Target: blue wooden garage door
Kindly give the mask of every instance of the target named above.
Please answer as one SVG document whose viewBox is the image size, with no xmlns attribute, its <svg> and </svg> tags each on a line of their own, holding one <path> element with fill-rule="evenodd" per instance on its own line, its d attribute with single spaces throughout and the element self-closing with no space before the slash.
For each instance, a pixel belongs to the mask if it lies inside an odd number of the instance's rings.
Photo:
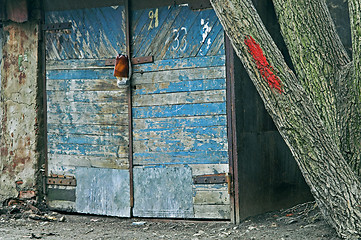
<svg viewBox="0 0 361 240">
<path fill-rule="evenodd" d="M 70 210 L 79 212 L 119 216 L 130 216 L 129 189 L 128 136 L 128 127 L 127 90 L 126 85 L 122 88 L 117 87 L 112 67 L 105 67 L 105 59 L 114 58 L 117 54 L 126 52 L 125 40 L 125 13 L 123 5 L 108 7 L 46 12 L 46 24 L 66 22 L 72 22 L 71 31 L 48 31 L 46 35 L 47 101 L 48 115 L 47 119 L 48 137 L 48 169 L 51 174 L 76 176 L 77 187 L 67 187 L 50 185 L 48 191 L 49 205 L 54 208 Z"/>
<path fill-rule="evenodd" d="M 228 172 L 228 153 L 226 113 L 226 94 L 224 32 L 213 10 L 193 11 L 186 5 L 139 10 L 132 13 L 132 57 L 154 56 L 154 63 L 135 66 L 132 82 L 133 96 L 134 172 L 134 216 L 145 217 L 200 218 L 230 218 L 230 204 L 226 184 L 193 184 L 192 177 L 199 175 L 223 173 Z"/>
</svg>

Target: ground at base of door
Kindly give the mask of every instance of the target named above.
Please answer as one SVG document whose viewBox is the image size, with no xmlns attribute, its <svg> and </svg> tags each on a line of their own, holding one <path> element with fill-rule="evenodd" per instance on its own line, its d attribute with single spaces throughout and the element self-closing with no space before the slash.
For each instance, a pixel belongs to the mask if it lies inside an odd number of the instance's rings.
<svg viewBox="0 0 361 240">
<path fill-rule="evenodd" d="M 0 215 L 0 239 L 14 240 L 21 239 L 88 239 L 191 239 L 195 240 L 200 239 L 263 239 L 296 240 L 307 239 L 338 240 L 336 233 L 323 219 L 319 211 L 314 203 L 307 203 L 288 209 L 264 214 L 250 218 L 237 225 L 228 222 L 214 221 L 198 221 L 176 220 L 148 219 L 127 219 L 101 216 L 51 213 L 56 218 L 63 217 L 63 221 L 52 221 L 51 219 L 17 218 L 12 218 L 5 215 Z"/>
</svg>

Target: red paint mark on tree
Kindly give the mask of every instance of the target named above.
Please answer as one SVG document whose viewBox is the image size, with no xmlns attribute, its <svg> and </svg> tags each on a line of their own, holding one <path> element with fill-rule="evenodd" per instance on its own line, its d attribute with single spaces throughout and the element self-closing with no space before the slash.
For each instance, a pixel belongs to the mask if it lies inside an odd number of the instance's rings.
<svg viewBox="0 0 361 240">
<path fill-rule="evenodd" d="M 246 36 L 244 42 L 247 47 L 249 52 L 252 56 L 261 75 L 268 83 L 271 89 L 275 89 L 280 93 L 284 92 L 283 91 L 280 79 L 275 75 L 273 71 L 274 71 L 273 67 L 270 65 L 265 57 L 261 48 L 251 36 Z"/>
</svg>

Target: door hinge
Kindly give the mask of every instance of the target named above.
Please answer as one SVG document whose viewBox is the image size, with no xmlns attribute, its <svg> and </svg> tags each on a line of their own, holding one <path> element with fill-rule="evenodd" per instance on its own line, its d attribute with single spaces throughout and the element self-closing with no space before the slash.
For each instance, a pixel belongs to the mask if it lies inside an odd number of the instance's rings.
<svg viewBox="0 0 361 240">
<path fill-rule="evenodd" d="M 55 174 L 51 174 L 51 175 L 47 177 L 47 184 L 49 185 L 53 185 L 70 186 L 75 186 L 77 185 L 76 180 L 74 176 L 60 175 Z"/>
<path fill-rule="evenodd" d="M 227 189 L 229 194 L 233 194 L 232 179 L 232 177 L 230 173 L 221 173 L 219 174 L 200 175 L 193 177 L 193 183 L 196 184 L 222 184 L 227 183 Z"/>
</svg>

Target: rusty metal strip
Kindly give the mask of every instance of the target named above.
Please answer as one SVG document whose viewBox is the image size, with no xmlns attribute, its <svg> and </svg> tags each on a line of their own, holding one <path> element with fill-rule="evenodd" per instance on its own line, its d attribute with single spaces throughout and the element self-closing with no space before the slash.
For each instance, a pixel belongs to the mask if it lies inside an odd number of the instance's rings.
<svg viewBox="0 0 361 240">
<path fill-rule="evenodd" d="M 140 57 L 132 58 L 131 61 L 132 65 L 142 64 L 147 63 L 153 63 L 154 61 L 154 57 L 152 56 L 143 56 L 145 57 Z M 115 64 L 115 59 L 106 59 L 105 62 L 105 66 L 114 66 Z"/>
<path fill-rule="evenodd" d="M 228 175 L 229 174 L 223 173 L 219 174 L 204 175 L 194 176 L 193 179 L 193 183 L 196 184 L 212 184 L 227 183 L 229 182 Z"/>
<path fill-rule="evenodd" d="M 50 185 L 70 186 L 75 186 L 77 185 L 76 180 L 74 176 L 70 176 L 62 175 L 51 174 L 47 179 L 47 184 Z"/>
</svg>

